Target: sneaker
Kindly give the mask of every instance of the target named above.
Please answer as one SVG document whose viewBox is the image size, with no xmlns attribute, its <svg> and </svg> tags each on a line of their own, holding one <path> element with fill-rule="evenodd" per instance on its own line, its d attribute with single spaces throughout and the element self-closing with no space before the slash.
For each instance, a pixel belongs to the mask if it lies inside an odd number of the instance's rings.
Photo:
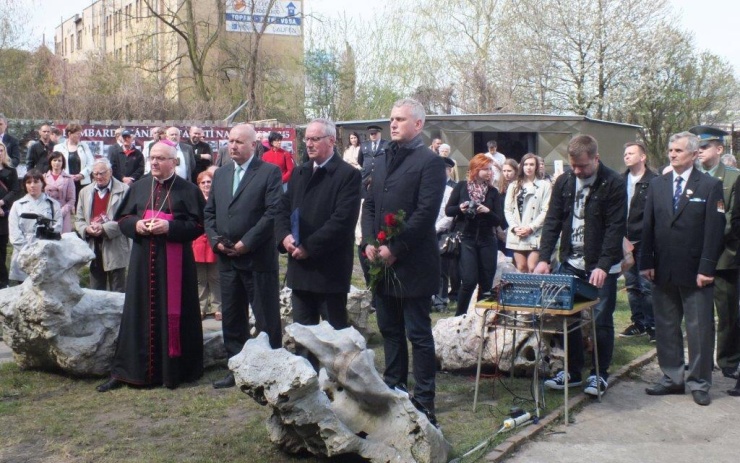
<svg viewBox="0 0 740 463">
<path fill-rule="evenodd" d="M 544 381 L 544 386 L 547 388 L 557 390 L 565 390 L 565 377 L 566 373 L 563 371 L 559 371 L 555 376 Z M 581 379 L 574 381 L 572 379 L 568 373 L 568 387 L 579 387 L 582 383 Z"/>
<path fill-rule="evenodd" d="M 634 324 L 630 324 L 621 334 L 620 332 L 619 337 L 631 337 L 642 336 L 647 334 L 646 329 L 640 325 Z"/>
<path fill-rule="evenodd" d="M 647 328 L 646 330 L 648 337 L 649 343 L 656 343 L 655 330 L 654 328 Z"/>
<path fill-rule="evenodd" d="M 600 387 L 602 396 L 606 392 L 608 385 L 607 381 L 603 378 L 599 376 L 591 375 L 587 380 L 588 384 L 584 390 L 584 393 L 597 397 L 598 395 L 597 384 L 597 380 L 600 381 Z"/>
</svg>

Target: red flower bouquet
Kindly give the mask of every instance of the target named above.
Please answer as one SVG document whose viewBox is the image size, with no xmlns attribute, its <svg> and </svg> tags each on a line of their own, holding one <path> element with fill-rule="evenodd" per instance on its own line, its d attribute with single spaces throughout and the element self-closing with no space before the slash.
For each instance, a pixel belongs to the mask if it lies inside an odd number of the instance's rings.
<svg viewBox="0 0 740 463">
<path fill-rule="evenodd" d="M 375 293 L 381 283 L 387 286 L 391 286 L 400 285 L 400 282 L 396 276 L 393 267 L 388 265 L 383 259 L 378 257 L 374 260 L 369 260 L 369 289 Z M 406 215 L 404 210 L 399 210 L 396 214 L 389 213 L 384 216 L 383 221 L 383 225 L 377 235 L 375 241 L 371 244 L 377 248 L 384 245 L 388 245 L 392 242 L 393 238 L 400 234 L 404 228 Z"/>
</svg>

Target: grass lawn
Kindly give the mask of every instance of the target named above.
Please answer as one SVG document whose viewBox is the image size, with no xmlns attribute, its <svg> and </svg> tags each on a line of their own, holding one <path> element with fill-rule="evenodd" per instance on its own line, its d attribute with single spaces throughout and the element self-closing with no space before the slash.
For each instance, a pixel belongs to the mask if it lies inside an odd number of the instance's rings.
<svg viewBox="0 0 740 463">
<path fill-rule="evenodd" d="M 101 379 L 78 379 L 34 371 L 22 371 L 12 362 L 0 366 L 0 462 L 251 462 L 308 462 L 327 461 L 309 456 L 294 456 L 283 453 L 270 443 L 264 423 L 272 412 L 237 390 L 214 390 L 209 383 L 225 374 L 225 366 L 209 369 L 201 380 L 171 391 L 164 388 L 144 389 L 125 388 L 105 394 L 98 394 L 94 388 Z M 453 446 L 452 458 L 461 455 L 497 431 L 512 405 L 532 410 L 530 378 L 486 378 L 482 380 L 477 414 L 472 412 L 474 373 L 458 374 L 439 372 L 437 378 L 437 415 L 445 436 Z M 645 337 L 634 339 L 616 338 L 612 371 L 652 348 Z M 631 322 L 625 292 L 620 289 L 615 317 L 616 332 L 620 331 Z M 546 395 L 546 414 L 562 405 L 562 392 L 548 391 Z M 382 339 L 375 333 L 368 345 L 375 350 L 378 367 L 382 371 Z M 434 314 L 435 320 L 448 315 Z M 332 461 L 348 461 L 339 457 Z"/>
</svg>

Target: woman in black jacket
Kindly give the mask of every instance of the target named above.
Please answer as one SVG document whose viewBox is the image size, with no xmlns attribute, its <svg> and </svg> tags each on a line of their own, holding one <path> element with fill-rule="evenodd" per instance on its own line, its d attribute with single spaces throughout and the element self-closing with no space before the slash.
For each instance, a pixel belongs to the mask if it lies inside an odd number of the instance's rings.
<svg viewBox="0 0 740 463">
<path fill-rule="evenodd" d="M 5 145 L 0 141 L 0 289 L 7 287 L 9 282 L 8 270 L 6 264 L 8 237 L 8 214 L 13 203 L 20 195 L 20 189 L 16 169 L 11 166 L 10 159 Z"/>
<path fill-rule="evenodd" d="M 467 182 L 459 182 L 452 192 L 445 211 L 447 215 L 455 217 L 457 224 L 456 229 L 461 231 L 462 238 L 459 262 L 462 284 L 459 292 L 456 316 L 466 314 L 474 288 L 478 285 L 478 300 L 490 295 L 496 270 L 497 258 L 497 245 L 494 230 L 501 222 L 499 193 L 496 188 L 489 186 L 493 171 L 492 161 L 482 153 L 471 158 Z"/>
</svg>

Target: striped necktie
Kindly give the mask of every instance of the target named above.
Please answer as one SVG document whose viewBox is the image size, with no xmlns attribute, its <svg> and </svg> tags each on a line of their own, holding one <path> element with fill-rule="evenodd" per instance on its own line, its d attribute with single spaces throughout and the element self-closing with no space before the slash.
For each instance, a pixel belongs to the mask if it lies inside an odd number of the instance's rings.
<svg viewBox="0 0 740 463">
<path fill-rule="evenodd" d="M 676 185 L 675 190 L 673 198 L 673 206 L 674 214 L 677 210 L 678 206 L 681 194 L 682 194 L 682 188 L 681 183 L 682 185 L 683 178 L 679 176 L 675 179 Z"/>
</svg>

